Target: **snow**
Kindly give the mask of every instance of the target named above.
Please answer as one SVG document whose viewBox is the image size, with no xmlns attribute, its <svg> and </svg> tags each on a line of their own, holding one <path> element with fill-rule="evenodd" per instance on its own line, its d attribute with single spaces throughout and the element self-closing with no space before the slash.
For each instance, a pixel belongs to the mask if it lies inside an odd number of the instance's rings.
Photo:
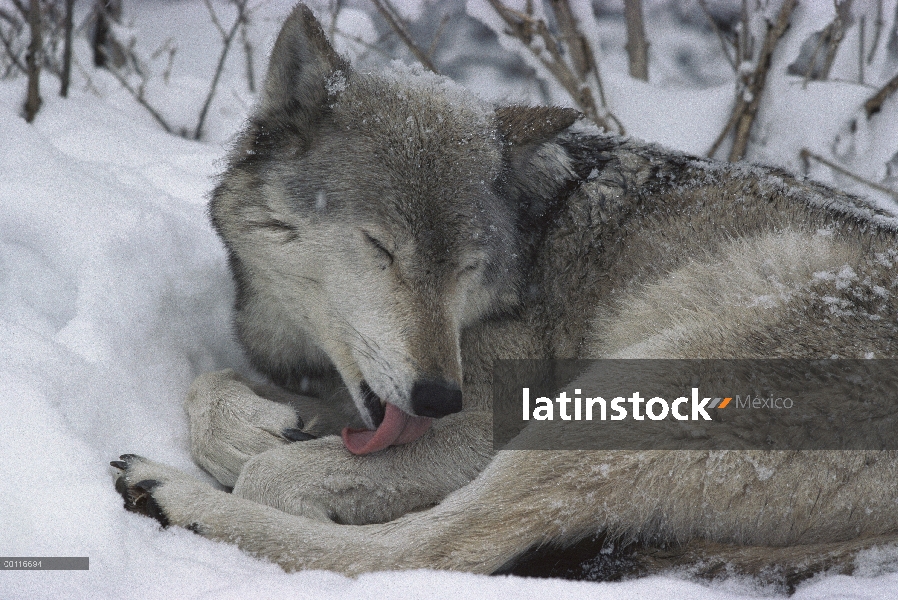
<svg viewBox="0 0 898 600">
<path fill-rule="evenodd" d="M 377 573 L 353 579 L 326 572 L 285 573 L 278 567 L 181 529 L 161 530 L 153 521 L 123 511 L 107 462 L 125 451 L 143 454 L 210 481 L 190 460 L 183 398 L 193 378 L 206 371 L 230 367 L 247 373 L 249 368 L 231 334 L 230 313 L 233 292 L 223 248 L 207 220 L 205 204 L 230 138 L 254 100 L 244 86 L 242 57 L 235 48 L 209 118 L 206 141 L 196 142 L 167 134 L 110 76 L 91 71 L 91 82 L 79 78 L 68 100 L 58 99 L 52 76 L 42 79 L 44 104 L 33 126 L 19 116 L 24 80 L 0 80 L 0 345 L 0 556 L 90 556 L 90 571 L 5 572 L 0 575 L 0 598 L 265 598 L 280 595 L 304 598 L 672 598 L 705 600 L 768 597 L 775 593 L 744 580 L 698 584 L 671 576 L 603 584 L 431 572 Z M 898 106 L 893 101 L 871 122 L 861 117 L 854 135 L 844 129 L 871 89 L 854 83 L 810 83 L 805 90 L 795 78 L 782 85 L 762 117 L 750 158 L 798 169 L 797 154 L 802 145 L 824 154 L 836 135 L 845 137 L 839 148 L 851 168 L 879 181 L 898 138 Z M 610 104 L 630 134 L 703 155 L 728 117 L 734 87 L 724 81 L 699 89 L 631 81 L 616 54 L 602 68 Z M 132 28 L 140 51 L 148 56 L 171 36 L 179 47 L 171 82 L 151 81 L 147 95 L 176 126 L 192 129 L 220 48 L 202 2 L 177 2 L 177 19 L 160 17 L 172 2 L 133 3 Z M 854 577 L 821 575 L 800 587 L 794 598 L 894 598 L 898 589 L 895 552 L 868 551 Z M 258 81 L 285 7 L 265 2 L 253 23 Z M 465 81 L 487 99 L 509 98 L 513 91 L 487 73 Z M 374 37 L 368 14 L 349 8 L 340 24 L 367 42 Z M 848 183 L 818 165 L 811 174 L 842 186 Z M 424 9 L 421 1 L 400 6 L 411 18 Z M 660 81 L 683 81 L 671 73 L 652 73 Z M 216 3 L 226 27 L 232 15 L 224 5 Z M 76 48 L 87 65 L 86 41 Z M 867 76 L 886 73 L 878 64 Z"/>
</svg>

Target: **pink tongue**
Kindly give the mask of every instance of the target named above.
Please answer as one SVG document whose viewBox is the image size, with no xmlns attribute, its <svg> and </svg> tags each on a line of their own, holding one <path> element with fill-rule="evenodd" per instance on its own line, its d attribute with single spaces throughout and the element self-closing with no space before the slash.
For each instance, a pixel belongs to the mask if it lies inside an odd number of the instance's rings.
<svg viewBox="0 0 898 600">
<path fill-rule="evenodd" d="M 424 434 L 430 427 L 432 422 L 431 418 L 412 416 L 408 415 L 390 403 L 386 403 L 384 420 L 376 430 L 343 428 L 342 439 L 345 446 L 352 454 L 362 455 L 378 451 L 392 445 L 402 445 L 415 440 Z"/>
</svg>

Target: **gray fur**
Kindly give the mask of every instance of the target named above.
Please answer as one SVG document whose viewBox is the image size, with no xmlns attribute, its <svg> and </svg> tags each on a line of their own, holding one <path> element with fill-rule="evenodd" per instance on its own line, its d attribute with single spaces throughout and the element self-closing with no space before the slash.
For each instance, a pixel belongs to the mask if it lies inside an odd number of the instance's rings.
<svg viewBox="0 0 898 600">
<path fill-rule="evenodd" d="M 898 247 L 894 222 L 851 197 L 772 169 L 691 158 L 633 140 L 569 131 L 574 118 L 567 109 L 508 107 L 495 110 L 434 77 L 405 75 L 399 79 L 357 72 L 334 55 L 307 8 L 299 6 L 288 19 L 275 47 L 263 101 L 238 142 L 210 206 L 213 223 L 225 242 L 238 290 L 235 326 L 255 367 L 299 397 L 255 388 L 229 372 L 201 376 L 187 399 L 194 457 L 234 493 L 219 492 L 166 466 L 132 456 L 121 476 L 129 486 L 148 479 L 160 483 L 148 492 L 170 523 L 228 542 L 292 570 L 318 567 L 351 574 L 380 569 L 431 568 L 493 573 L 532 547 L 549 543 L 562 546 L 602 533 L 614 538 L 685 544 L 666 558 L 646 552 L 646 571 L 722 556 L 747 572 L 761 572 L 768 555 L 801 571 L 850 560 L 859 549 L 873 543 L 893 543 L 898 526 L 898 463 L 894 454 L 870 452 L 492 452 L 490 434 L 491 366 L 497 358 L 652 357 L 896 357 Z M 372 426 L 360 383 L 410 413 L 409 392 L 415 380 L 430 376 L 463 383 L 465 411 L 440 419 L 420 440 L 367 456 L 351 456 L 333 434 L 352 418 Z M 319 439 L 289 444 L 280 431 L 297 426 L 296 414 L 282 402 L 291 402 Z"/>
</svg>

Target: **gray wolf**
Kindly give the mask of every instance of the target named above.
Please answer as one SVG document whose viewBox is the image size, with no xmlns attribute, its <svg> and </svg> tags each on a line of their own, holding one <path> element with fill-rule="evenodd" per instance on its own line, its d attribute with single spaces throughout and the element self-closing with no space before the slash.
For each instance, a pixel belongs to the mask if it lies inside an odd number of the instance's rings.
<svg viewBox="0 0 898 600">
<path fill-rule="evenodd" d="M 893 541 L 898 527 L 898 457 L 886 452 L 494 451 L 491 445 L 490 386 L 492 365 L 498 358 L 584 358 L 895 357 L 898 353 L 898 250 L 894 221 L 839 192 L 771 168 L 724 164 L 674 153 L 642 142 L 578 130 L 578 112 L 562 108 L 487 105 L 443 79 L 413 72 L 385 75 L 359 72 L 334 52 L 308 8 L 299 5 L 285 22 L 272 53 L 262 99 L 238 140 L 210 203 L 211 219 L 227 248 L 236 285 L 235 330 L 253 364 L 272 383 L 258 384 L 229 371 L 202 375 L 186 398 L 194 460 L 231 491 L 217 489 L 164 465 L 129 454 L 112 463 L 126 507 L 213 539 L 227 541 L 290 570 L 321 568 L 352 574 L 373 570 L 428 568 L 490 573 L 510 569 L 533 548 L 563 548 L 598 538 L 638 543 L 633 572 L 649 572 L 674 565 L 729 564 L 756 574 L 775 563 L 795 575 L 849 561 L 860 548 Z"/>
</svg>

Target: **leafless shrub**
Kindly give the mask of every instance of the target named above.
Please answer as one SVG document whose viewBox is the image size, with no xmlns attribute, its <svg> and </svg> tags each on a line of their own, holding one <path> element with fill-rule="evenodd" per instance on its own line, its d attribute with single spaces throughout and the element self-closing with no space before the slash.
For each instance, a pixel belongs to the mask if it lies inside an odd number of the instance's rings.
<svg viewBox="0 0 898 600">
<path fill-rule="evenodd" d="M 626 46 L 629 62 L 629 72 L 632 77 L 648 82 L 648 48 L 643 21 L 642 0 L 624 0 L 626 25 L 627 29 L 627 42 Z"/>
<path fill-rule="evenodd" d="M 624 133 L 623 125 L 608 109 L 596 59 L 589 41 L 580 29 L 568 0 L 554 0 L 548 4 L 559 30 L 557 34 L 551 31 L 545 20 L 536 16 L 532 2 L 528 2 L 523 12 L 509 7 L 500 0 L 487 0 L 508 28 L 503 33 L 519 41 L 526 50 L 532 54 L 565 90 L 583 113 L 599 126 L 613 132 Z"/>
<path fill-rule="evenodd" d="M 28 79 L 27 96 L 24 107 L 26 121 L 30 123 L 33 121 L 42 103 L 39 91 L 39 84 L 43 42 L 42 37 L 41 9 L 39 0 L 31 0 L 27 12 L 30 35 L 30 41 L 26 57 L 26 63 Z"/>
<path fill-rule="evenodd" d="M 60 78 L 60 96 L 67 97 L 71 74 L 73 25 L 73 13 L 75 0 L 65 0 L 65 11 L 63 21 L 64 41 L 64 45 Z"/>
<path fill-rule="evenodd" d="M 204 103 L 201 109 L 196 127 L 195 126 L 192 138 L 196 140 L 201 139 L 205 121 L 209 108 L 214 97 L 232 43 L 240 27 L 246 23 L 248 0 L 230 0 L 236 7 L 238 12 L 233 23 L 229 29 L 225 30 L 218 18 L 210 0 L 203 0 L 212 20 L 221 37 L 222 47 L 216 69 L 213 75 L 212 81 Z"/>
<path fill-rule="evenodd" d="M 750 133 L 759 109 L 774 51 L 789 26 L 791 16 L 797 4 L 797 0 L 784 0 L 779 10 L 775 21 L 764 20 L 764 39 L 758 56 L 754 56 L 755 37 L 752 33 L 751 18 L 759 16 L 750 14 L 747 0 L 743 0 L 742 9 L 742 26 L 734 43 L 736 54 L 735 63 L 738 67 L 736 99 L 730 118 L 707 154 L 713 157 L 732 131 L 734 135 L 733 143 L 728 158 L 732 162 L 740 160 L 744 157 L 747 147 Z"/>
</svg>

